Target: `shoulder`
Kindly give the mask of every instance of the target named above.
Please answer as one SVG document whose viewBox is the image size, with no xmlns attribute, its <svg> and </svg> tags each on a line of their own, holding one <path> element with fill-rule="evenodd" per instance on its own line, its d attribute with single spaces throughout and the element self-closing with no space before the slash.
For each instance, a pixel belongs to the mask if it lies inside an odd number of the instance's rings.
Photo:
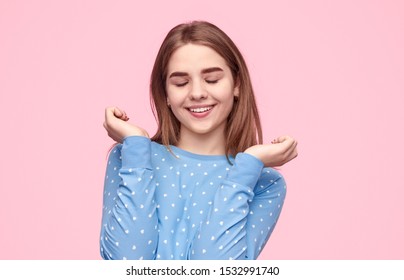
<svg viewBox="0 0 404 280">
<path fill-rule="evenodd" d="M 151 141 L 151 149 L 152 153 L 159 153 L 161 154 L 163 152 L 167 152 L 167 147 L 157 142 L 153 141 Z"/>
<path fill-rule="evenodd" d="M 166 146 L 156 142 L 152 141 L 151 144 L 151 150 L 150 148 L 151 157 L 152 161 L 158 160 L 159 161 L 165 161 L 169 159 L 171 155 L 172 157 L 174 156 Z"/>
<path fill-rule="evenodd" d="M 113 172 L 121 167 L 122 163 L 121 164 L 122 159 L 121 154 L 122 144 L 116 143 L 109 149 L 107 156 L 107 173 L 109 172 Z"/>
<path fill-rule="evenodd" d="M 119 143 L 116 143 L 112 145 L 108 152 L 108 159 L 113 159 L 120 158 L 122 153 L 123 144 Z M 163 145 L 153 141 L 151 141 L 151 147 L 150 151 L 152 155 L 161 155 L 169 152 L 167 148 Z"/>
</svg>

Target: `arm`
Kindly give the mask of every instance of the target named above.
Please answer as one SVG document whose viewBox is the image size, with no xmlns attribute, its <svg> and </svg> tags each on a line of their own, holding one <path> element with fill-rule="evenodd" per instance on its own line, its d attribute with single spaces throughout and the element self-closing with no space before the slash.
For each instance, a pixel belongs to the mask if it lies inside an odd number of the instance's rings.
<svg viewBox="0 0 404 280">
<path fill-rule="evenodd" d="M 104 199 L 101 234 L 100 244 L 101 250 L 101 254 L 104 259 L 154 259 L 158 236 L 156 208 L 154 197 L 155 186 L 151 183 L 153 176 L 150 159 L 150 138 L 135 136 L 125 138 L 122 145 L 116 146 L 111 152 L 109 157 L 105 180 L 104 191 Z"/>
<path fill-rule="evenodd" d="M 244 152 L 237 155 L 234 164 L 227 177 L 223 182 L 216 195 L 206 223 L 201 225 L 200 232 L 196 237 L 192 245 L 192 249 L 189 257 L 199 259 L 256 259 L 270 236 L 279 217 L 286 194 L 286 185 L 282 176 L 273 169 L 266 169 L 261 179 L 259 179 L 264 166 L 280 166 L 291 160 L 297 156 L 297 143 L 292 137 L 284 136 L 276 139 L 269 145 L 256 145 L 249 148 Z"/>
<path fill-rule="evenodd" d="M 255 157 L 244 153 L 241 153 L 236 156 L 235 161 L 226 178 L 218 189 L 206 221 L 202 224 L 198 233 L 192 243 L 189 258 L 192 259 L 246 259 L 247 255 L 247 234 L 246 230 L 247 220 L 250 210 L 250 204 L 254 198 L 253 189 L 257 182 L 263 167 L 263 163 Z"/>
<path fill-rule="evenodd" d="M 286 182 L 280 173 L 274 169 L 270 168 L 265 168 L 254 190 L 255 195 L 254 199 L 250 204 L 250 211 L 247 220 L 246 230 L 247 232 L 247 259 L 256 259 L 259 255 L 264 247 L 273 231 L 281 213 L 286 195 Z"/>
<path fill-rule="evenodd" d="M 104 203 L 100 244 L 102 257 L 106 259 L 153 259 L 157 242 L 157 216 L 155 211 L 154 188 L 151 182 L 153 176 L 150 155 L 150 140 L 146 131 L 138 126 L 128 123 L 129 119 L 124 111 L 116 107 L 107 107 L 105 111 L 105 118 L 104 127 L 111 138 L 122 145 L 117 146 L 111 152 L 108 163 L 104 187 Z"/>
</svg>

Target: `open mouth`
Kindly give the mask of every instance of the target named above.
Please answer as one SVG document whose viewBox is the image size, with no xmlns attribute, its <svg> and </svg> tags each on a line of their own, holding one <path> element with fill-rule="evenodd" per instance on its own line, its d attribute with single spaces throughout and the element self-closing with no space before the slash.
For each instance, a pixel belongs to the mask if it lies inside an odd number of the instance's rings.
<svg viewBox="0 0 404 280">
<path fill-rule="evenodd" d="M 209 111 L 214 107 L 212 106 L 206 106 L 204 107 L 198 107 L 188 108 L 189 111 L 193 113 L 204 113 Z"/>
</svg>

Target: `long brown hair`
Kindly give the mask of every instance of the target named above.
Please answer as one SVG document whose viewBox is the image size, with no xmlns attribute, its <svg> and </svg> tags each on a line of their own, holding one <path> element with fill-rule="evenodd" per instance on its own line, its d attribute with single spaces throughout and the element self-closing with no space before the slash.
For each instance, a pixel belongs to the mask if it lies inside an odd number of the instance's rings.
<svg viewBox="0 0 404 280">
<path fill-rule="evenodd" d="M 186 44 L 191 43 L 206 46 L 211 48 L 224 58 L 231 71 L 235 85 L 239 86 L 239 96 L 235 100 L 232 110 L 228 117 L 225 133 L 226 152 L 226 156 L 232 155 L 234 156 L 239 152 L 243 152 L 249 147 L 258 144 L 262 144 L 262 131 L 259 116 L 249 73 L 245 62 L 240 52 L 232 40 L 221 30 L 216 26 L 208 22 L 202 21 L 195 21 L 178 25 L 170 30 L 163 42 L 157 55 L 151 76 L 150 85 L 150 101 L 153 113 L 158 123 L 158 129 L 155 135 L 150 139 L 166 146 L 178 144 L 180 132 L 180 123 L 167 105 L 166 80 L 169 60 L 176 49 Z"/>
</svg>

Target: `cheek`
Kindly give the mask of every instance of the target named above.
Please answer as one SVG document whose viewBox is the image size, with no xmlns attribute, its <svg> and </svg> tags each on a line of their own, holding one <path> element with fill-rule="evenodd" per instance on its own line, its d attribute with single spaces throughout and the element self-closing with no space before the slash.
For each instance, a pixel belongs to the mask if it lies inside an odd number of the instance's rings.
<svg viewBox="0 0 404 280">
<path fill-rule="evenodd" d="M 173 91 L 171 87 L 167 87 L 166 89 L 167 97 L 167 101 L 172 105 L 176 104 L 176 100 L 178 95 L 175 91 Z"/>
<path fill-rule="evenodd" d="M 218 87 L 217 87 L 211 90 L 211 94 L 218 100 L 219 100 L 223 103 L 232 103 L 234 99 L 234 91 L 230 84 L 226 85 L 225 85 Z"/>
<path fill-rule="evenodd" d="M 170 108 L 173 113 L 177 118 L 179 117 L 179 113 L 183 107 L 184 101 L 183 97 L 182 99 L 180 93 L 171 91 L 167 91 L 167 101 L 170 105 Z"/>
<path fill-rule="evenodd" d="M 185 98 L 186 97 L 187 87 L 179 87 L 172 85 L 167 85 L 166 88 L 167 99 L 168 99 L 171 101 L 177 100 L 181 100 Z"/>
<path fill-rule="evenodd" d="M 174 109 L 177 107 L 181 106 L 182 103 L 180 99 L 179 101 L 179 98 L 174 95 L 167 95 L 167 101 L 170 105 L 171 108 Z"/>
</svg>

